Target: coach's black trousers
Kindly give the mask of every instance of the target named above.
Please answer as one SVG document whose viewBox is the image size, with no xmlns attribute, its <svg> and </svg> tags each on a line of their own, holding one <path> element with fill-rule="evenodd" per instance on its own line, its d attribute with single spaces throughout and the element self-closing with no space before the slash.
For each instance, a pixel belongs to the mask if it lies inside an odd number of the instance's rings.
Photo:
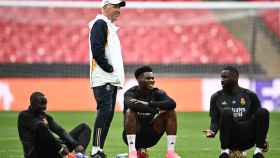
<svg viewBox="0 0 280 158">
<path fill-rule="evenodd" d="M 95 87 L 94 86 L 93 91 L 97 105 L 96 119 L 95 120 L 93 131 L 93 146 L 98 146 L 102 148 L 103 149 L 108 132 L 114 115 L 114 112 L 117 94 L 117 87 L 112 85 L 108 83 L 102 86 Z"/>
<path fill-rule="evenodd" d="M 37 156 L 33 158 L 61 158 L 58 152 L 61 148 L 61 140 L 59 140 L 55 137 L 54 136 L 45 125 L 39 125 L 36 130 L 36 134 L 35 147 L 35 152 Z M 76 141 L 86 149 L 90 141 L 91 131 L 87 124 L 80 124 L 68 133 L 76 140 Z M 65 145 L 68 147 L 69 151 L 70 151 L 74 150 L 72 146 L 68 144 Z"/>
<path fill-rule="evenodd" d="M 238 122 L 233 120 L 233 114 L 231 110 L 227 110 L 223 111 L 220 124 L 220 137 L 221 147 L 222 149 L 226 149 L 228 148 L 232 150 L 245 150 L 250 148 L 254 146 L 255 145 L 260 148 L 264 148 L 265 141 L 269 126 L 269 113 L 266 109 L 262 108 L 259 108 L 252 118 L 246 121 Z"/>
</svg>

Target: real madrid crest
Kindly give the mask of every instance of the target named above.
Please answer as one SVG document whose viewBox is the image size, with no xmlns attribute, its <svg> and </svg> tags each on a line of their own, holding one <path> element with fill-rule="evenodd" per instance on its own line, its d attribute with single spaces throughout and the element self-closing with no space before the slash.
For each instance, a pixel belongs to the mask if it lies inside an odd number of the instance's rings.
<svg viewBox="0 0 280 158">
<path fill-rule="evenodd" d="M 246 104 L 245 98 L 241 97 L 240 102 L 241 106 L 247 105 Z"/>
</svg>

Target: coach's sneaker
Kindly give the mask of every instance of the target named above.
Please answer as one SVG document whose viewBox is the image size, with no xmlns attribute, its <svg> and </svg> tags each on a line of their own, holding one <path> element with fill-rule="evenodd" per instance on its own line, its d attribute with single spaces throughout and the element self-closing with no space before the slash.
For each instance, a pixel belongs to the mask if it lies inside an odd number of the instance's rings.
<svg viewBox="0 0 280 158">
<path fill-rule="evenodd" d="M 106 158 L 106 156 L 102 151 L 98 151 L 96 154 L 92 155 L 91 154 L 91 158 Z"/>
<path fill-rule="evenodd" d="M 138 151 L 137 149 L 137 154 L 138 158 L 149 158 L 148 152 L 147 149 L 139 149 Z"/>
<path fill-rule="evenodd" d="M 133 151 L 129 152 L 128 157 L 129 158 L 138 158 L 136 149 L 135 151 Z"/>
<path fill-rule="evenodd" d="M 166 158 L 181 158 L 176 152 L 172 151 L 168 151 L 166 155 Z"/>
<path fill-rule="evenodd" d="M 221 158 L 229 158 L 229 154 L 225 153 L 223 153 L 218 157 Z"/>
<path fill-rule="evenodd" d="M 261 153 L 256 153 L 258 154 L 254 154 L 253 157 L 254 158 L 264 158 L 263 154 Z"/>
</svg>

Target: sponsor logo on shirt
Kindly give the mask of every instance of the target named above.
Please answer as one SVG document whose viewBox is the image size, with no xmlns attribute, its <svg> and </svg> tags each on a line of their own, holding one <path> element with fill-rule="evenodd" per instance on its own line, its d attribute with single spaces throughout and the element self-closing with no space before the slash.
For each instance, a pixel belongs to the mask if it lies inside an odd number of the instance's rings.
<svg viewBox="0 0 280 158">
<path fill-rule="evenodd" d="M 233 114 L 233 116 L 234 118 L 243 117 L 243 115 L 246 111 L 246 108 L 232 108 Z"/>
</svg>

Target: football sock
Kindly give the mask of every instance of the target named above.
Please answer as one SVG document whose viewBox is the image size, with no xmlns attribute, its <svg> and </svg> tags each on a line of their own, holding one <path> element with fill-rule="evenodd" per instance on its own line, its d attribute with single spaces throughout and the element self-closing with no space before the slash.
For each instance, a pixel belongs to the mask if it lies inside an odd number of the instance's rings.
<svg viewBox="0 0 280 158">
<path fill-rule="evenodd" d="M 129 152 L 134 151 L 136 151 L 135 143 L 136 139 L 136 135 L 134 134 L 128 134 L 127 137 L 127 141 L 129 149 Z"/>
<path fill-rule="evenodd" d="M 254 153 L 254 154 L 261 153 L 262 153 L 262 148 L 256 147 Z"/>
<path fill-rule="evenodd" d="M 100 147 L 96 146 L 93 146 L 92 148 L 91 155 L 93 155 L 97 153 L 99 151 L 103 151 Z"/>
<path fill-rule="evenodd" d="M 230 149 L 221 149 L 221 154 L 224 153 L 229 154 L 230 153 Z"/>
<path fill-rule="evenodd" d="M 170 151 L 174 151 L 175 149 L 176 135 L 167 135 L 167 150 Z"/>
</svg>

